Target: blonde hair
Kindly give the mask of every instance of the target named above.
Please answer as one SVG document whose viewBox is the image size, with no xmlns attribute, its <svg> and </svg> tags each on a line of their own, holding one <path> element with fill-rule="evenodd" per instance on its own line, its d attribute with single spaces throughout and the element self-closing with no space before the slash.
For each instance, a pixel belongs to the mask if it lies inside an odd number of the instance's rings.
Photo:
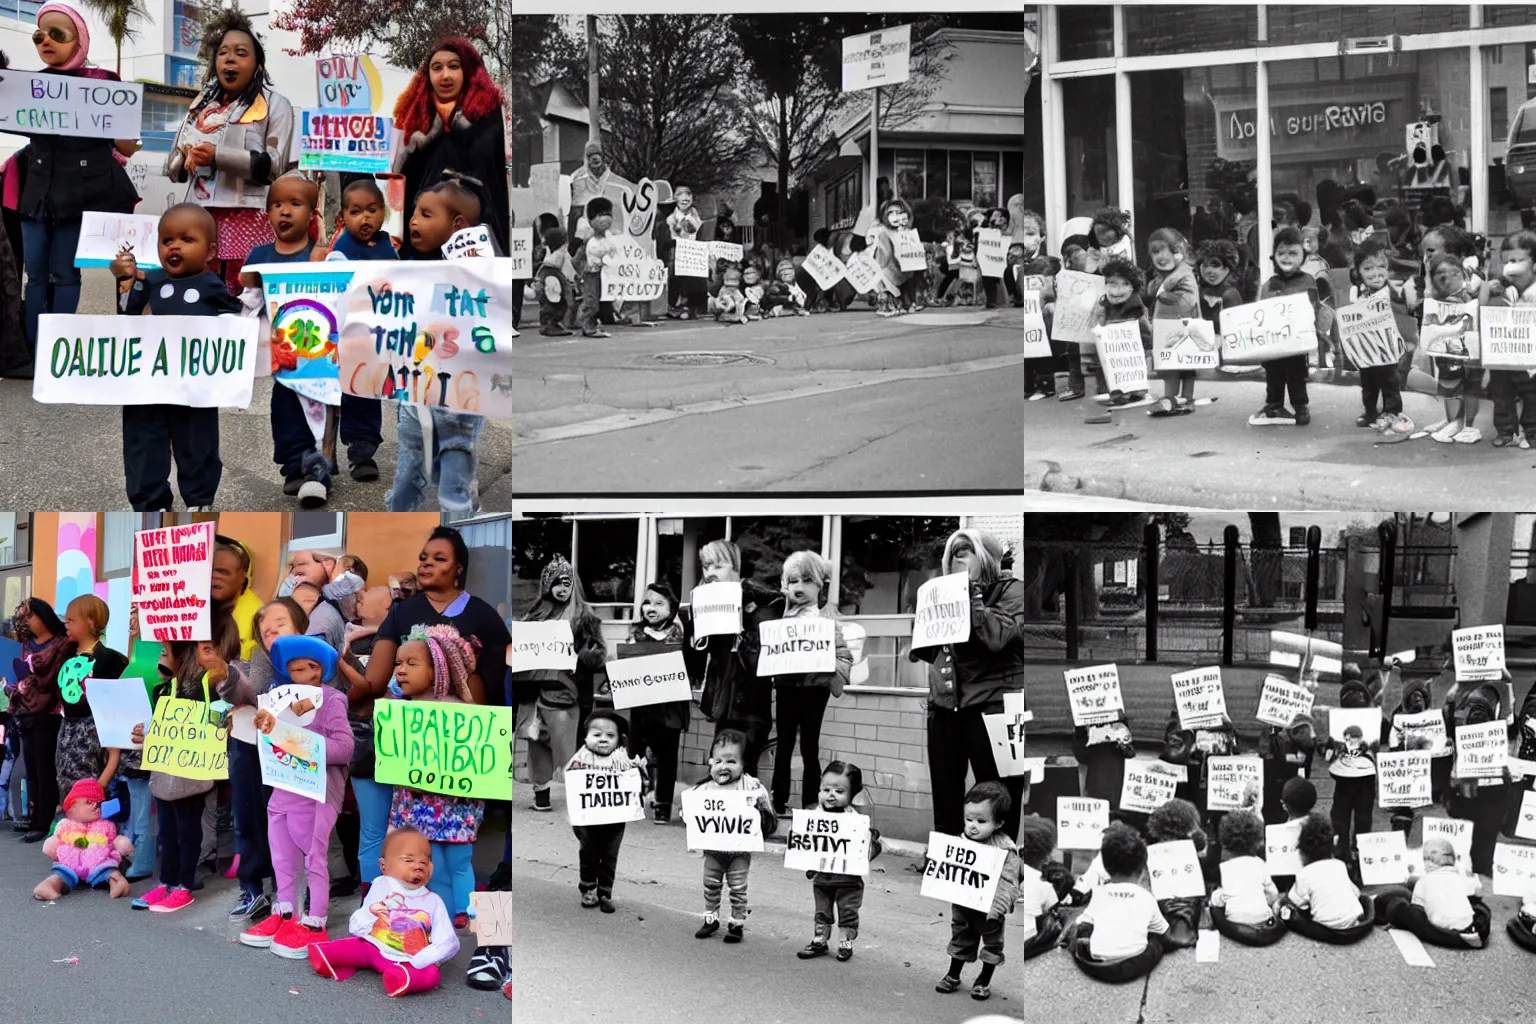
<svg viewBox="0 0 1536 1024">
<path fill-rule="evenodd" d="M 952 567 L 954 549 L 957 539 L 964 538 L 982 565 L 980 581 L 984 586 L 989 585 L 998 579 L 1001 573 L 998 552 L 999 546 L 996 541 L 983 531 L 973 528 L 966 528 L 954 531 L 946 541 L 942 561 L 943 574 L 950 574 L 956 571 Z"/>
<path fill-rule="evenodd" d="M 829 582 L 833 569 L 832 563 L 816 552 L 808 550 L 801 550 L 792 553 L 785 559 L 781 572 L 780 589 L 784 590 L 787 577 L 793 573 L 803 578 L 815 581 L 819 590 L 817 603 L 819 607 L 825 605 L 829 594 Z"/>
<path fill-rule="evenodd" d="M 66 606 L 66 617 L 72 613 L 78 614 L 90 624 L 95 635 L 100 638 L 109 620 L 109 609 L 104 601 L 92 594 L 77 596 Z"/>
<path fill-rule="evenodd" d="M 700 550 L 700 560 L 718 564 L 729 564 L 734 572 L 739 576 L 741 571 L 741 559 L 739 547 L 732 542 L 724 540 L 717 540 L 706 543 Z"/>
</svg>

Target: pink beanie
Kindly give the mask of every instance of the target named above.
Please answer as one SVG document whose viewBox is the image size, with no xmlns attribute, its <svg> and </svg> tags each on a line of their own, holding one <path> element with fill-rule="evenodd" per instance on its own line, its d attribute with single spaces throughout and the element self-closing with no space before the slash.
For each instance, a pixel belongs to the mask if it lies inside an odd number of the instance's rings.
<svg viewBox="0 0 1536 1024">
<path fill-rule="evenodd" d="M 43 16 L 49 13 L 61 13 L 71 20 L 77 35 L 77 49 L 64 64 L 59 66 L 63 70 L 74 70 L 84 66 L 88 58 L 90 39 L 88 27 L 82 15 L 73 8 L 61 2 L 48 2 L 38 12 L 39 25 Z"/>
</svg>

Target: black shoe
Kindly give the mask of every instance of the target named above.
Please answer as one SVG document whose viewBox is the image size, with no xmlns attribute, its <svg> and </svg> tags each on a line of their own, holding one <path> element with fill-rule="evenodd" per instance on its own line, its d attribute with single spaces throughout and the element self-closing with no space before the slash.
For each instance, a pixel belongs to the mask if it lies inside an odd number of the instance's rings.
<svg viewBox="0 0 1536 1024">
<path fill-rule="evenodd" d="M 354 481 L 363 482 L 370 482 L 376 480 L 380 475 L 378 466 L 372 458 L 364 458 L 352 463 L 350 470 L 350 475 Z"/>
<path fill-rule="evenodd" d="M 503 947 L 491 947 L 476 950 L 471 960 L 467 973 L 467 983 L 470 987 L 481 990 L 492 991 L 499 989 L 510 974 L 501 953 Z"/>
<path fill-rule="evenodd" d="M 360 879 L 353 877 L 348 877 L 332 882 L 330 889 L 331 898 L 352 896 L 357 893 L 361 885 Z"/>
<path fill-rule="evenodd" d="M 719 931 L 720 923 L 717 917 L 716 919 L 707 919 L 695 933 L 695 938 L 700 939 L 706 939 L 713 936 Z"/>
<path fill-rule="evenodd" d="M 487 886 L 487 891 L 510 891 L 510 863 L 502 860 L 497 866 L 488 879 Z"/>
<path fill-rule="evenodd" d="M 835 958 L 840 962 L 847 962 L 853 955 L 853 949 L 851 944 L 840 944 Z"/>
<path fill-rule="evenodd" d="M 1310 415 L 1307 405 L 1299 404 L 1295 406 L 1295 421 L 1297 426 L 1304 426 L 1310 424 Z"/>
<path fill-rule="evenodd" d="M 42 842 L 46 837 L 46 833 L 39 831 L 29 831 L 23 837 L 23 843 L 32 844 Z"/>
<path fill-rule="evenodd" d="M 731 922 L 727 924 L 727 933 L 723 941 L 729 944 L 734 944 L 742 942 L 744 938 L 744 924 L 735 922 Z"/>
<path fill-rule="evenodd" d="M 582 907 L 588 909 L 596 908 L 599 904 L 599 900 L 595 891 L 585 891 L 581 893 L 580 900 Z"/>
<path fill-rule="evenodd" d="M 283 493 L 287 496 L 296 496 L 305 480 L 302 474 L 286 477 L 283 488 Z"/>
<path fill-rule="evenodd" d="M 616 912 L 615 906 L 609 897 L 598 896 L 598 906 L 601 912 L 607 914 L 612 914 Z"/>
<path fill-rule="evenodd" d="M 668 824 L 671 819 L 671 805 L 668 803 L 657 803 L 653 805 L 653 823 L 660 825 Z"/>
<path fill-rule="evenodd" d="M 19 834 L 24 834 L 32 830 L 29 823 L 25 822 L 18 822 L 13 825 L 13 832 Z"/>
<path fill-rule="evenodd" d="M 817 940 L 810 943 L 796 954 L 799 959 L 806 960 L 817 958 L 827 955 L 830 951 L 827 942 Z"/>
<path fill-rule="evenodd" d="M 543 789 L 534 791 L 534 803 L 533 810 L 538 811 L 547 812 L 552 811 L 550 792 L 548 789 Z"/>
</svg>

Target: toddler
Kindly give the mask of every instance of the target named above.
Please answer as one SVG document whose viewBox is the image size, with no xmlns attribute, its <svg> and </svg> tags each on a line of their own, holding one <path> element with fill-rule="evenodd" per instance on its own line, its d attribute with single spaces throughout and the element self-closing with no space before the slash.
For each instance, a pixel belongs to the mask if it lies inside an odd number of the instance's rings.
<svg viewBox="0 0 1536 1024">
<path fill-rule="evenodd" d="M 731 905 L 731 917 L 727 925 L 726 943 L 740 943 L 744 938 L 744 928 L 749 911 L 747 895 L 748 877 L 751 865 L 751 854 L 742 852 L 703 851 L 704 867 L 703 879 L 705 902 L 704 922 L 694 935 L 705 940 L 720 931 L 719 911 L 722 889 L 728 887 Z M 725 728 L 716 734 L 710 750 L 710 775 L 693 789 L 707 791 L 731 790 L 751 793 L 762 818 L 763 834 L 766 838 L 777 830 L 777 818 L 773 813 L 769 795 L 758 780 L 744 771 L 747 737 L 737 729 Z"/>
<path fill-rule="evenodd" d="M 1150 352 L 1152 341 L 1151 325 L 1141 295 L 1145 282 L 1144 274 L 1129 259 L 1116 256 L 1111 258 L 1103 265 L 1102 272 L 1105 282 L 1105 294 L 1096 307 L 1094 325 L 1099 326 L 1122 322 L 1134 322 L 1138 324 L 1144 354 Z M 1146 396 L 1146 391 L 1123 392 L 1115 390 L 1109 392 L 1111 406 L 1127 406 L 1142 403 Z M 1094 345 L 1083 353 L 1085 374 L 1091 357 L 1093 371 L 1101 391 L 1107 389 L 1106 379 Z M 1107 423 L 1111 421 L 1107 410 L 1099 413 L 1090 405 L 1086 423 Z"/>
<path fill-rule="evenodd" d="M 1480 897 L 1482 882 L 1478 876 L 1458 869 L 1456 855 L 1450 842 L 1441 836 L 1425 841 L 1422 850 L 1425 873 L 1415 884 L 1411 893 L 1404 886 L 1391 886 L 1374 896 L 1375 923 L 1409 930 L 1424 941 L 1453 948 L 1485 948 L 1490 930 L 1491 913 Z"/>
<path fill-rule="evenodd" d="M 1235 275 L 1241 259 L 1235 244 L 1225 239 L 1201 241 L 1195 252 L 1195 260 L 1199 274 L 1199 293 L 1200 315 L 1220 330 L 1220 316 L 1223 309 L 1242 305 L 1242 297 L 1236 285 Z"/>
<path fill-rule="evenodd" d="M 1117 256 L 1129 260 L 1134 259 L 1134 248 L 1130 234 L 1131 214 L 1123 209 L 1105 206 L 1096 211 L 1091 220 L 1091 239 L 1093 248 L 1097 250 L 1101 259 L 1106 261 Z"/>
<path fill-rule="evenodd" d="M 1492 442 L 1495 447 L 1505 447 L 1516 444 L 1527 449 L 1536 439 L 1536 378 L 1524 370 L 1495 369 L 1489 371 L 1488 390 L 1494 406 L 1494 419 L 1497 436 Z M 1482 305 L 1495 304 L 1499 298 L 1509 306 L 1536 306 L 1536 232 L 1519 231 L 1505 237 L 1501 247 L 1502 270 L 1499 278 L 1484 285 L 1479 300 Z M 1485 362 L 1498 360 L 1485 356 Z"/>
<path fill-rule="evenodd" d="M 775 280 L 769 287 L 764 298 L 764 308 L 769 316 L 776 317 L 785 315 L 808 316 L 810 312 L 805 308 L 806 294 L 796 283 L 796 268 L 792 260 L 780 260 L 775 269 Z"/>
<path fill-rule="evenodd" d="M 1017 847 L 1002 827 L 1011 807 L 1011 796 L 999 782 L 982 782 L 972 787 L 964 798 L 964 837 L 972 842 L 997 847 L 1007 852 L 991 907 L 986 913 L 953 903 L 951 915 L 951 941 L 947 950 L 950 960 L 949 970 L 936 985 L 936 991 L 948 994 L 961 985 L 961 972 L 966 964 L 975 962 L 980 947 L 981 969 L 971 989 L 972 999 L 984 1000 L 990 997 L 990 982 L 996 967 L 1004 962 L 1004 921 L 1018 896 L 1023 873 Z"/>
<path fill-rule="evenodd" d="M 1183 320 L 1201 318 L 1199 292 L 1194 272 L 1190 265 L 1191 247 L 1182 234 L 1170 228 L 1162 228 L 1153 232 L 1148 241 L 1148 252 L 1154 270 L 1143 292 L 1144 302 L 1152 306 L 1152 320 Z M 1165 370 L 1159 372 L 1164 380 L 1164 396 L 1153 411 L 1153 415 L 1171 415 L 1178 411 L 1192 411 L 1194 407 L 1194 389 L 1196 374 L 1194 370 Z"/>
<path fill-rule="evenodd" d="M 553 226 L 544 235 L 545 253 L 535 276 L 540 312 L 540 335 L 552 337 L 565 337 L 574 333 L 565 327 L 565 322 L 571 312 L 571 298 L 574 294 L 575 270 L 566 247 L 565 231 Z"/>
<path fill-rule="evenodd" d="M 626 825 L 620 822 L 601 825 L 572 826 L 579 845 L 579 889 L 583 908 L 598 908 L 604 913 L 615 913 L 612 895 L 619 851 Z M 618 775 L 642 767 L 642 763 L 633 760 L 623 746 L 627 724 L 621 716 L 610 710 L 600 708 L 587 717 L 584 745 L 563 768 L 565 772 L 588 770 Z M 641 771 L 643 788 L 646 773 Z"/>
<path fill-rule="evenodd" d="M 602 292 L 601 271 L 606 262 L 621 255 L 618 240 L 608 236 L 613 223 L 613 206 L 610 200 L 600 196 L 588 201 L 586 213 L 592 234 L 585 242 L 585 254 L 582 285 L 582 299 L 578 317 L 582 337 L 607 338 L 612 336 L 598 326 L 598 315 Z"/>
<path fill-rule="evenodd" d="M 1413 432 L 1412 421 L 1404 416 L 1398 367 L 1396 362 L 1384 365 L 1358 367 L 1364 411 L 1355 421 L 1357 427 L 1370 427 L 1382 434 L 1405 435 Z M 1382 243 L 1371 241 L 1356 248 L 1354 253 L 1350 302 L 1355 303 L 1389 288 L 1389 262 L 1387 249 Z M 1402 302 L 1394 297 L 1394 311 Z"/>
<path fill-rule="evenodd" d="M 675 701 L 636 707 L 633 711 L 628 747 L 630 756 L 639 760 L 654 787 L 652 811 L 654 824 L 665 824 L 671 821 L 672 801 L 675 793 L 679 748 L 690 718 L 690 701 Z M 632 625 L 629 638 L 631 644 L 665 645 L 666 649 L 682 651 L 683 631 L 677 615 L 679 602 L 670 584 L 662 579 L 650 584 L 643 595 L 639 619 Z M 647 747 L 652 751 L 653 760 L 646 762 Z M 657 651 L 653 645 L 646 650 Z"/>
<path fill-rule="evenodd" d="M 1289 824 L 1305 821 L 1314 809 L 1317 799 L 1316 787 L 1306 777 L 1291 777 L 1285 781 L 1281 792 L 1282 818 L 1284 823 Z M 1283 893 L 1289 891 L 1295 880 L 1294 875 L 1272 875 L 1276 889 Z"/>
<path fill-rule="evenodd" d="M 341 196 L 342 215 L 344 230 L 337 235 L 327 259 L 358 260 L 389 260 L 398 258 L 393 242 L 382 230 L 386 213 L 385 197 L 373 178 L 360 178 L 347 185 Z"/>
<path fill-rule="evenodd" d="M 1303 866 L 1289 892 L 1280 899 L 1279 914 L 1291 929 L 1312 938 L 1335 943 L 1355 942 L 1368 931 L 1374 919 L 1374 906 L 1369 897 L 1362 896 L 1350 877 L 1346 864 L 1335 858 L 1333 830 L 1328 821 L 1319 814 L 1309 814 L 1302 824 L 1299 840 L 1299 855 Z"/>
<path fill-rule="evenodd" d="M 1212 892 L 1209 900 L 1212 920 L 1219 931 L 1236 938 L 1243 933 L 1227 929 L 1224 925 L 1242 925 L 1257 928 L 1273 929 L 1280 924 L 1272 909 L 1279 899 L 1278 888 L 1270 876 L 1265 858 L 1265 827 L 1261 818 L 1248 810 L 1227 813 L 1219 826 L 1223 860 L 1220 865 L 1221 884 Z"/>
<path fill-rule="evenodd" d="M 1304 251 L 1300 230 L 1286 226 L 1274 232 L 1273 261 L 1276 273 L 1261 288 L 1260 299 L 1291 294 L 1305 294 L 1315 312 L 1315 329 L 1320 340 L 1328 333 L 1332 323 L 1332 292 L 1326 276 L 1319 278 L 1303 270 Z M 1249 418 L 1249 425 L 1289 425 L 1304 426 L 1310 423 L 1307 386 L 1308 360 L 1305 353 L 1263 361 L 1266 389 L 1265 407 Z M 1295 411 L 1287 410 L 1284 403 L 1288 395 Z"/>
<path fill-rule="evenodd" d="M 841 963 L 851 959 L 859 925 L 859 915 L 864 893 L 864 880 L 861 876 L 808 869 L 807 876 L 813 883 L 815 929 L 812 941 L 796 955 L 802 960 L 827 955 L 833 924 L 839 925 L 841 935 L 836 956 Z M 827 765 L 821 776 L 819 809 L 829 813 L 858 814 L 851 804 L 862 790 L 862 773 L 857 765 L 835 760 Z M 869 860 L 873 861 L 882 851 L 878 829 L 870 828 Z"/>
<path fill-rule="evenodd" d="M 1067 932 L 1066 941 L 1080 970 L 1101 980 L 1126 981 L 1149 974 L 1161 959 L 1169 926 L 1151 892 L 1141 884 L 1147 861 L 1147 846 L 1141 835 L 1127 823 L 1113 821 L 1104 832 L 1100 852 L 1108 879 L 1098 890 L 1094 900 Z"/>
<path fill-rule="evenodd" d="M 1421 322 L 1421 336 L 1431 323 L 1443 330 L 1448 325 L 1461 337 L 1448 339 L 1447 348 L 1462 357 L 1436 356 L 1433 360 L 1438 394 L 1444 402 L 1445 415 L 1442 420 L 1426 429 L 1436 442 L 1473 444 L 1481 440 L 1483 434 L 1474 425 L 1483 392 L 1484 370 L 1480 359 L 1472 358 L 1464 340 L 1469 333 L 1475 338 L 1477 331 L 1476 317 L 1462 314 L 1451 315 L 1437 309 L 1432 316 L 1425 302 Z M 1437 303 L 1460 304 L 1476 300 L 1477 296 L 1462 258 L 1448 252 L 1440 252 L 1429 258 L 1426 268 L 1430 295 Z"/>
<path fill-rule="evenodd" d="M 366 564 L 356 555 L 344 554 L 336 559 L 330 571 L 330 581 L 321 587 L 322 596 L 335 603 L 343 619 L 349 623 L 356 620 L 358 597 L 366 587 L 368 570 Z"/>
</svg>

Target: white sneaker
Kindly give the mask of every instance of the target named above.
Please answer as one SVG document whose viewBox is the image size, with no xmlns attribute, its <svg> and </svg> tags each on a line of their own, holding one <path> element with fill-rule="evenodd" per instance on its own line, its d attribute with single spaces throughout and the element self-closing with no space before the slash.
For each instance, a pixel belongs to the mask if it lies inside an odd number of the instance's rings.
<svg viewBox="0 0 1536 1024">
<path fill-rule="evenodd" d="M 1453 439 L 1455 443 L 1472 444 L 1480 442 L 1483 435 L 1479 428 L 1473 426 L 1464 428 L 1455 435 Z"/>
<path fill-rule="evenodd" d="M 1442 443 L 1452 443 L 1462 430 L 1459 421 L 1448 421 L 1441 424 L 1429 432 L 1434 441 Z"/>
</svg>

